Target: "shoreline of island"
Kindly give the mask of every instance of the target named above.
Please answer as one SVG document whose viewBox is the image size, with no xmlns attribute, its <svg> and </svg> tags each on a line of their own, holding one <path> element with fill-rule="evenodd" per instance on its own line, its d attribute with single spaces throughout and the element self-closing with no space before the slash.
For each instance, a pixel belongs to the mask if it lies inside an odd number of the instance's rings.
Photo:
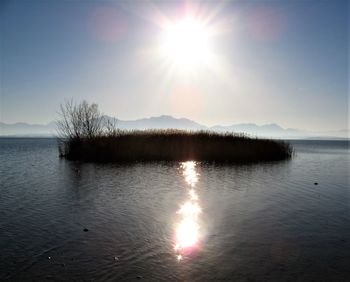
<svg viewBox="0 0 350 282">
<path fill-rule="evenodd" d="M 195 161 L 220 162 L 246 163 L 257 162 L 276 161 L 290 159 L 293 153 L 293 147 L 287 142 L 279 140 L 253 138 L 242 134 L 228 133 L 221 133 L 206 131 L 191 131 L 172 129 L 165 130 L 140 130 L 126 131 L 118 130 L 114 134 L 109 136 L 103 135 L 84 138 L 77 138 L 59 139 L 59 152 L 60 156 L 69 160 L 77 160 L 91 162 L 159 161 L 186 161 L 190 160 Z"/>
</svg>

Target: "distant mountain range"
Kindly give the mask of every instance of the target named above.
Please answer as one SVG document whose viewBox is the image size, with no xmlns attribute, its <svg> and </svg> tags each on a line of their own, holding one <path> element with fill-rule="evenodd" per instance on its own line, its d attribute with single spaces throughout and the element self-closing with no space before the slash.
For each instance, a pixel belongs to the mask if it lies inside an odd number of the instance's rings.
<svg viewBox="0 0 350 282">
<path fill-rule="evenodd" d="M 176 118 L 167 115 L 163 115 L 158 117 L 153 117 L 134 120 L 121 120 L 107 116 L 105 118 L 115 122 L 117 127 L 121 129 L 161 129 L 172 128 L 190 130 L 210 130 L 222 132 L 229 132 L 244 133 L 252 136 L 278 138 L 289 139 L 303 139 L 307 138 L 316 139 L 345 139 L 349 138 L 349 130 L 345 129 L 343 130 L 324 132 L 312 132 L 289 128 L 283 128 L 276 124 L 257 125 L 253 123 L 247 123 L 235 124 L 227 126 L 217 125 L 212 127 L 208 127 L 186 118 Z M 55 136 L 56 132 L 56 125 L 54 121 L 47 124 L 30 124 L 22 122 L 11 124 L 0 122 L 0 136 L 34 137 L 46 137 Z"/>
</svg>

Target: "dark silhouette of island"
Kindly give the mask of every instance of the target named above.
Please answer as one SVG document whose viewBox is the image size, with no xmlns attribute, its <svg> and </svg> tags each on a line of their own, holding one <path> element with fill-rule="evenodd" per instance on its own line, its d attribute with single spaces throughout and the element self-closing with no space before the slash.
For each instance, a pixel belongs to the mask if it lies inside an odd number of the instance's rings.
<svg viewBox="0 0 350 282">
<path fill-rule="evenodd" d="M 288 159 L 292 157 L 292 148 L 288 142 L 265 139 L 252 138 L 243 134 L 221 133 L 203 130 L 156 129 L 150 130 L 122 130 L 118 128 L 115 121 L 106 118 L 100 113 L 96 104 L 89 104 L 85 101 L 79 104 L 69 101 L 61 106 L 60 110 L 61 118 L 57 123 L 59 135 L 59 155 L 70 160 L 77 160 L 95 162 L 153 161 L 205 161 L 242 163 L 266 161 L 274 161 Z"/>
</svg>

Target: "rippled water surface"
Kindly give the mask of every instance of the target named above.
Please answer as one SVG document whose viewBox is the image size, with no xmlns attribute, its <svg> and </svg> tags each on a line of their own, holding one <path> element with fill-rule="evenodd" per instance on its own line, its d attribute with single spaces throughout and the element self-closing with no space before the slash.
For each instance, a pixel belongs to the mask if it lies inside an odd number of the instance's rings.
<svg viewBox="0 0 350 282">
<path fill-rule="evenodd" d="M 220 165 L 189 162 L 184 163 L 86 164 L 59 159 L 55 139 L 0 139 L 0 252 L 0 280 L 27 281 L 55 280 L 60 281 L 113 281 L 141 279 L 148 281 L 350 281 L 350 232 L 349 143 L 344 141 L 293 141 L 296 154 L 291 161 L 254 165 Z"/>
</svg>

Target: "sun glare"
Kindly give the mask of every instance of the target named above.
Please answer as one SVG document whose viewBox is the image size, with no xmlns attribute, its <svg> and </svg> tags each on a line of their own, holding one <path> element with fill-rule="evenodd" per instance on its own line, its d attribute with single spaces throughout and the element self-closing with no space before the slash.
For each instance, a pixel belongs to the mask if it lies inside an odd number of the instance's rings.
<svg viewBox="0 0 350 282">
<path fill-rule="evenodd" d="M 198 196 L 194 188 L 198 180 L 198 175 L 199 175 L 196 171 L 196 163 L 192 161 L 188 161 L 181 164 L 181 166 L 185 180 L 189 186 L 188 189 L 188 195 L 189 197 L 187 201 L 181 205 L 177 213 L 181 217 L 176 227 L 175 238 L 175 244 L 174 249 L 177 255 L 178 261 L 182 260 L 184 255 L 189 255 L 197 250 L 201 236 L 200 232 L 201 230 L 199 222 L 199 216 L 201 212 L 201 208 L 199 204 Z"/>
<path fill-rule="evenodd" d="M 164 43 L 163 48 L 164 55 L 170 59 L 172 63 L 173 63 L 179 67 L 186 68 L 192 68 L 207 62 L 210 54 L 209 45 L 209 33 L 204 24 L 190 17 L 187 17 L 176 23 L 172 23 L 165 27 L 164 34 Z"/>
</svg>

